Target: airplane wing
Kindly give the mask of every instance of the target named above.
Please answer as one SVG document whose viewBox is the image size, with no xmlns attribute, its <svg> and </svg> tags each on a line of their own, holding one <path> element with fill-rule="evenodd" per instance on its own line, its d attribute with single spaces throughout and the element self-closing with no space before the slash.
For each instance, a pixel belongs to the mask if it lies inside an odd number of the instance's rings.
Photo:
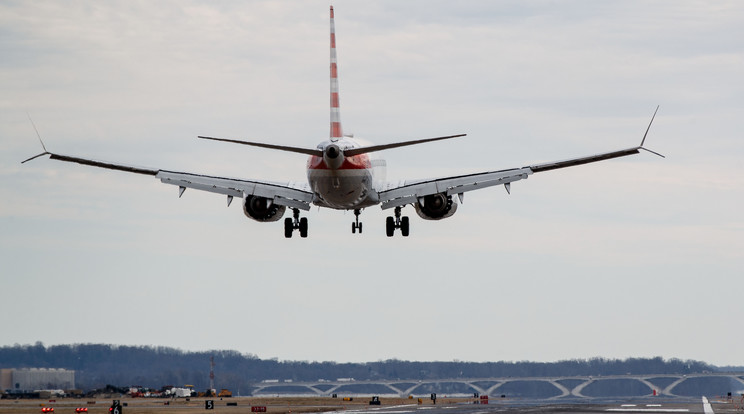
<svg viewBox="0 0 744 414">
<path fill-rule="evenodd" d="M 498 185 L 504 185 L 507 191 L 510 192 L 510 183 L 516 181 L 528 178 L 531 174 L 595 162 L 636 154 L 642 149 L 652 152 L 642 146 L 561 161 L 529 165 L 521 168 L 516 168 L 497 171 L 493 171 L 427 180 L 407 181 L 397 186 L 392 186 L 378 193 L 382 209 L 387 209 L 414 203 L 426 196 L 441 193 L 449 196 L 457 194 L 462 202 L 464 192 L 471 191 Z"/>
<path fill-rule="evenodd" d="M 498 185 L 504 185 L 506 190 L 510 193 L 510 183 L 516 181 L 528 178 L 531 174 L 606 160 L 636 154 L 644 150 L 663 157 L 664 156 L 644 147 L 645 141 L 659 107 L 657 106 L 639 146 L 630 148 L 560 161 L 529 165 L 524 167 L 497 171 L 493 171 L 457 176 L 436 179 L 405 182 L 400 185 L 393 185 L 377 193 L 383 210 L 417 202 L 422 204 L 423 197 L 436 194 L 443 194 L 450 196 L 457 194 L 461 202 L 465 192 Z"/>
<path fill-rule="evenodd" d="M 162 183 L 179 186 L 179 198 L 187 188 L 227 195 L 228 207 L 232 201 L 233 197 L 241 197 L 251 195 L 271 199 L 276 204 L 308 211 L 314 195 L 301 186 L 294 186 L 290 184 L 235 179 L 172 171 L 131 166 L 46 152 L 23 162 L 45 155 L 50 155 L 50 159 L 127 172 L 153 176 L 160 179 Z"/>
</svg>

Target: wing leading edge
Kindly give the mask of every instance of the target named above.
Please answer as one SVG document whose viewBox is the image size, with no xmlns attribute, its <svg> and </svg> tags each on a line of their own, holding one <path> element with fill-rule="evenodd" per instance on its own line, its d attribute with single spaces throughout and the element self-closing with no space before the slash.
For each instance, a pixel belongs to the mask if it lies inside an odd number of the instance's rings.
<svg viewBox="0 0 744 414">
<path fill-rule="evenodd" d="M 227 196 L 228 207 L 234 197 L 256 196 L 271 199 L 276 204 L 308 211 L 313 198 L 312 193 L 301 188 L 286 184 L 235 179 L 140 167 L 118 164 L 46 152 L 23 162 L 45 155 L 50 155 L 50 159 L 127 172 L 153 176 L 160 179 L 162 183 L 179 186 L 179 197 L 188 188 L 220 194 Z"/>
</svg>

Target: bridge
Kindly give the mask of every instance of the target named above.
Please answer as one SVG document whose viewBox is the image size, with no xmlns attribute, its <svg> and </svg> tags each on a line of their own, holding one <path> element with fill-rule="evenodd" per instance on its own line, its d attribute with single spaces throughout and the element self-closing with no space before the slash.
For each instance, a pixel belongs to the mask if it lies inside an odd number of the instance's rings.
<svg viewBox="0 0 744 414">
<path fill-rule="evenodd" d="M 348 395 L 368 394 L 398 396 L 438 394 L 443 395 L 465 394 L 498 395 L 555 399 L 572 398 L 589 399 L 597 397 L 642 396 L 660 395 L 669 397 L 698 396 L 697 390 L 703 388 L 708 395 L 722 395 L 728 392 L 739 393 L 744 392 L 744 373 L 696 373 L 698 374 L 676 375 L 665 374 L 594 376 L 540 377 L 515 377 L 466 379 L 462 378 L 427 380 L 374 380 L 356 381 L 352 379 L 341 379 L 334 381 L 321 380 L 312 382 L 266 381 L 254 385 L 253 395 L 298 395 L 329 396 L 333 394 Z"/>
</svg>

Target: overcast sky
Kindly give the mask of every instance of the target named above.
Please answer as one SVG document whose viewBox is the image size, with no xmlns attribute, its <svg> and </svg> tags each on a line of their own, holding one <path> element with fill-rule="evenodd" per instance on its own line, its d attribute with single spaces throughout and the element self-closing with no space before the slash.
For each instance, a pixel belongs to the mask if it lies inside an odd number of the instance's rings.
<svg viewBox="0 0 744 414">
<path fill-rule="evenodd" d="M 339 1 L 335 6 L 343 130 L 376 143 L 462 133 L 466 138 L 386 151 L 389 179 L 429 178 L 558 160 L 638 145 L 656 105 L 662 105 L 645 145 L 667 156 L 665 160 L 650 153 L 535 175 L 513 184 L 511 196 L 501 187 L 468 193 L 454 217 L 439 222 L 421 220 L 409 206 L 411 237 L 385 237 L 385 212 L 374 206 L 363 211 L 364 234 L 350 234 L 353 213 L 313 208 L 309 213 L 309 239 L 284 239 L 282 223 L 259 223 L 244 217 L 239 201 L 227 209 L 224 197 L 189 189 L 180 200 L 177 189 L 150 177 L 40 159 L 23 165 L 19 162 L 43 151 L 25 112 L 29 111 L 48 149 L 55 152 L 143 166 L 239 178 L 305 181 L 305 156 L 195 139 L 200 134 L 312 147 L 329 136 L 328 2 L 299 1 L 76 1 L 0 1 L 0 296 L 3 324 L 0 345 L 90 343 L 174 346 L 186 350 L 230 349 L 283 360 L 375 361 L 379 359 L 493 361 L 553 361 L 572 358 L 657 356 L 700 360 L 719 365 L 743 365 L 744 208 L 744 3 L 737 1 Z"/>
</svg>

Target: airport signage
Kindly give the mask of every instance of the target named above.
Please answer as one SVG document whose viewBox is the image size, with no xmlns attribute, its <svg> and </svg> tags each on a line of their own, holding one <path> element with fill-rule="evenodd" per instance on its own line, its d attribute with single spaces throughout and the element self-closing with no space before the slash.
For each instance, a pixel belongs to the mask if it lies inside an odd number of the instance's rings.
<svg viewBox="0 0 744 414">
<path fill-rule="evenodd" d="M 123 414 L 123 410 L 119 400 L 113 400 L 112 406 L 109 409 L 110 414 Z"/>
<path fill-rule="evenodd" d="M 205 400 L 205 409 L 208 410 L 213 410 L 214 408 L 214 400 Z"/>
</svg>

